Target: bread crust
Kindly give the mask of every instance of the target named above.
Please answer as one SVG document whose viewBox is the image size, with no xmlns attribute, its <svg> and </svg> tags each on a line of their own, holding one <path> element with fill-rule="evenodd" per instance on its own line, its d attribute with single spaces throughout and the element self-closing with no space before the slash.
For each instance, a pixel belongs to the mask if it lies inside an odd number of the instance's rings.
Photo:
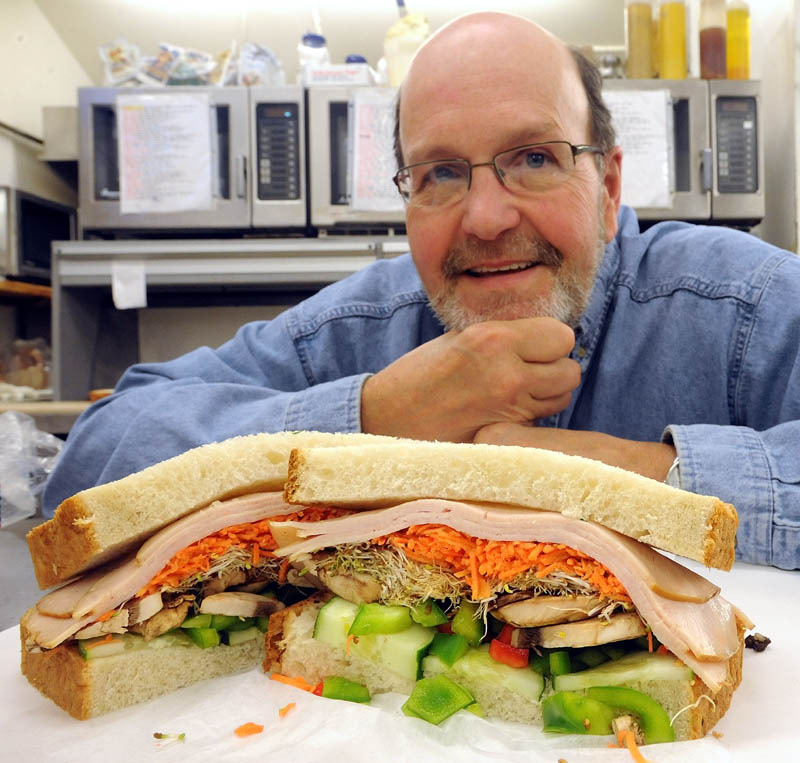
<svg viewBox="0 0 800 763">
<path fill-rule="evenodd" d="M 76 719 L 84 720 L 149 700 L 206 679 L 254 668 L 262 662 L 264 642 L 259 638 L 234 646 L 219 646 L 206 649 L 180 646 L 137 650 L 109 657 L 87 660 L 81 656 L 74 641 L 69 641 L 49 650 L 29 648 L 33 635 L 21 623 L 21 672 L 35 688 Z"/>
</svg>

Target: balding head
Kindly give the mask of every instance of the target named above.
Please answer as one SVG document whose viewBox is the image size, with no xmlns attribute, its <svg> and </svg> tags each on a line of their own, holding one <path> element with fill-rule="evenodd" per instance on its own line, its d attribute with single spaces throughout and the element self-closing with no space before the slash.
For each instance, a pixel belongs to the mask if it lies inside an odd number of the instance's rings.
<svg viewBox="0 0 800 763">
<path fill-rule="evenodd" d="M 495 65 L 501 62 L 505 71 L 503 76 L 521 81 L 529 80 L 532 94 L 535 89 L 538 97 L 560 103 L 562 108 L 570 110 L 591 142 L 607 151 L 614 146 L 615 138 L 610 115 L 602 100 L 602 81 L 596 67 L 577 50 L 568 48 L 563 42 L 540 26 L 520 16 L 495 12 L 481 12 L 461 16 L 443 26 L 421 46 L 414 58 L 402 86 L 397 106 L 395 130 L 395 152 L 399 167 L 408 162 L 407 144 L 403 134 L 402 111 L 414 109 L 417 103 L 433 98 L 437 102 L 446 103 L 448 94 L 477 86 L 498 75 Z"/>
</svg>

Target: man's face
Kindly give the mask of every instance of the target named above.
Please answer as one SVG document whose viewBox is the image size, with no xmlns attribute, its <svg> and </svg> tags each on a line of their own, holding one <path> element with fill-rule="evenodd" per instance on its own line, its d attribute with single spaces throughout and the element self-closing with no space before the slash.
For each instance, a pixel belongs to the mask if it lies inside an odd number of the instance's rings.
<svg viewBox="0 0 800 763">
<path fill-rule="evenodd" d="M 407 230 L 413 258 L 434 309 L 447 328 L 462 328 L 477 321 L 549 315 L 574 326 L 586 307 L 604 245 L 615 235 L 618 204 L 619 154 L 606 158 L 606 172 L 601 174 L 592 155 L 579 155 L 572 173 L 556 187 L 534 194 L 515 194 L 503 186 L 491 166 L 473 169 L 471 189 L 463 200 L 443 207 L 407 207 Z M 588 144 L 588 104 L 569 52 L 547 36 L 530 41 L 530 29 L 477 29 L 465 27 L 429 44 L 417 57 L 402 94 L 401 139 L 406 164 L 457 157 L 476 163 L 490 161 L 496 153 L 521 145 L 552 140 L 565 140 L 575 144 Z M 524 37 L 519 46 L 514 44 L 518 35 Z"/>
</svg>

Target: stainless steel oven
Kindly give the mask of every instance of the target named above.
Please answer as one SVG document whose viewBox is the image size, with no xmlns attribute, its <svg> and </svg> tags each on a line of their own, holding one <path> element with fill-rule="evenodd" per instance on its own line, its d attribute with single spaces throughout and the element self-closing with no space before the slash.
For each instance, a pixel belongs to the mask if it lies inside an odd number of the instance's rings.
<svg viewBox="0 0 800 763">
<path fill-rule="evenodd" d="M 726 80 L 636 80 L 606 79 L 603 87 L 618 129 L 618 140 L 623 149 L 623 202 L 634 206 L 641 221 L 671 219 L 714 222 L 748 228 L 758 223 L 765 214 L 765 178 L 760 83 L 756 81 Z M 626 191 L 635 186 L 637 173 L 643 185 L 652 190 L 659 181 L 660 172 L 646 166 L 650 154 L 663 148 L 666 158 L 663 176 L 664 194 L 654 194 L 647 203 L 639 204 L 626 198 Z M 662 95 L 667 106 L 663 147 L 653 140 L 659 129 L 652 127 L 652 101 L 646 101 L 643 94 Z"/>
<path fill-rule="evenodd" d="M 79 224 L 83 235 L 93 232 L 137 231 L 184 235 L 189 231 L 242 230 L 253 228 L 292 229 L 306 226 L 305 157 L 305 123 L 303 89 L 298 86 L 248 88 L 244 87 L 206 88 L 199 87 L 147 89 L 81 88 L 78 95 L 80 127 L 79 198 Z M 200 95 L 209 99 L 208 125 L 211 169 L 210 186 L 211 204 L 196 209 L 128 211 L 121 197 L 118 105 L 120 97 L 145 96 L 167 107 L 182 94 Z"/>
<path fill-rule="evenodd" d="M 319 231 L 329 233 L 368 230 L 404 231 L 405 217 L 402 201 L 391 179 L 397 170 L 392 149 L 396 89 L 358 86 L 311 86 L 307 92 L 309 170 L 309 224 Z"/>
<path fill-rule="evenodd" d="M 7 186 L 0 186 L 0 276 L 26 279 L 49 280 L 51 275 L 51 245 L 53 241 L 68 241 L 76 237 L 75 208 Z"/>
</svg>

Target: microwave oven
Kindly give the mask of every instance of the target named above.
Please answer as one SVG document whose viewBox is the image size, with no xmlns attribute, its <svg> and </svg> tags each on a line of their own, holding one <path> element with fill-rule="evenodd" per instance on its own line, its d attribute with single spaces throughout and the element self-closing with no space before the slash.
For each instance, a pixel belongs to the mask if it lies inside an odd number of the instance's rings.
<svg viewBox="0 0 800 763">
<path fill-rule="evenodd" d="M 4 277 L 34 280 L 49 280 L 51 275 L 51 245 L 53 241 L 66 241 L 74 239 L 76 234 L 75 211 L 73 207 L 59 203 L 7 186 L 0 186 L 0 276 Z"/>
<path fill-rule="evenodd" d="M 305 106 L 302 86 L 262 87 L 176 87 L 153 89 L 125 88 L 79 88 L 78 97 L 80 144 L 79 181 L 79 225 L 83 236 L 91 232 L 112 233 L 119 231 L 186 235 L 187 231 L 205 232 L 255 229 L 290 229 L 306 227 Z M 161 129 L 174 137 L 176 154 L 180 153 L 181 130 L 186 127 L 186 146 L 193 146 L 193 129 L 200 127 L 199 134 L 211 136 L 203 147 L 211 164 L 209 194 L 211 203 L 204 206 L 175 208 L 155 202 L 132 208 L 121 195 L 119 99 L 141 96 L 144 104 L 160 107 L 167 120 L 175 120 L 176 109 L 170 109 L 186 93 L 208 99 L 209 112 L 206 124 L 204 111 L 188 111 L 189 117 L 204 124 L 148 124 L 142 119 L 136 130 Z M 126 121 L 123 142 L 138 138 Z M 133 159 L 146 171 L 147 155 L 141 153 Z M 131 169 L 127 157 L 124 170 L 132 174 L 138 167 Z M 158 151 L 169 149 L 169 143 L 163 139 Z"/>
<path fill-rule="evenodd" d="M 395 109 L 397 88 L 343 86 L 310 86 L 307 91 L 309 190 L 309 224 L 320 233 L 352 233 L 361 231 L 386 233 L 405 232 L 405 214 L 403 202 L 392 180 L 397 169 L 393 151 Z"/>
<path fill-rule="evenodd" d="M 723 224 L 747 229 L 761 221 L 765 212 L 764 184 L 765 180 L 760 85 L 759 81 L 689 79 L 683 80 L 605 79 L 604 94 L 617 130 L 617 141 L 623 150 L 622 169 L 623 173 L 622 202 L 634 207 L 642 222 L 670 219 Z M 666 106 L 663 121 L 654 105 L 661 95 Z M 653 163 L 653 157 L 663 155 L 664 161 Z"/>
</svg>

